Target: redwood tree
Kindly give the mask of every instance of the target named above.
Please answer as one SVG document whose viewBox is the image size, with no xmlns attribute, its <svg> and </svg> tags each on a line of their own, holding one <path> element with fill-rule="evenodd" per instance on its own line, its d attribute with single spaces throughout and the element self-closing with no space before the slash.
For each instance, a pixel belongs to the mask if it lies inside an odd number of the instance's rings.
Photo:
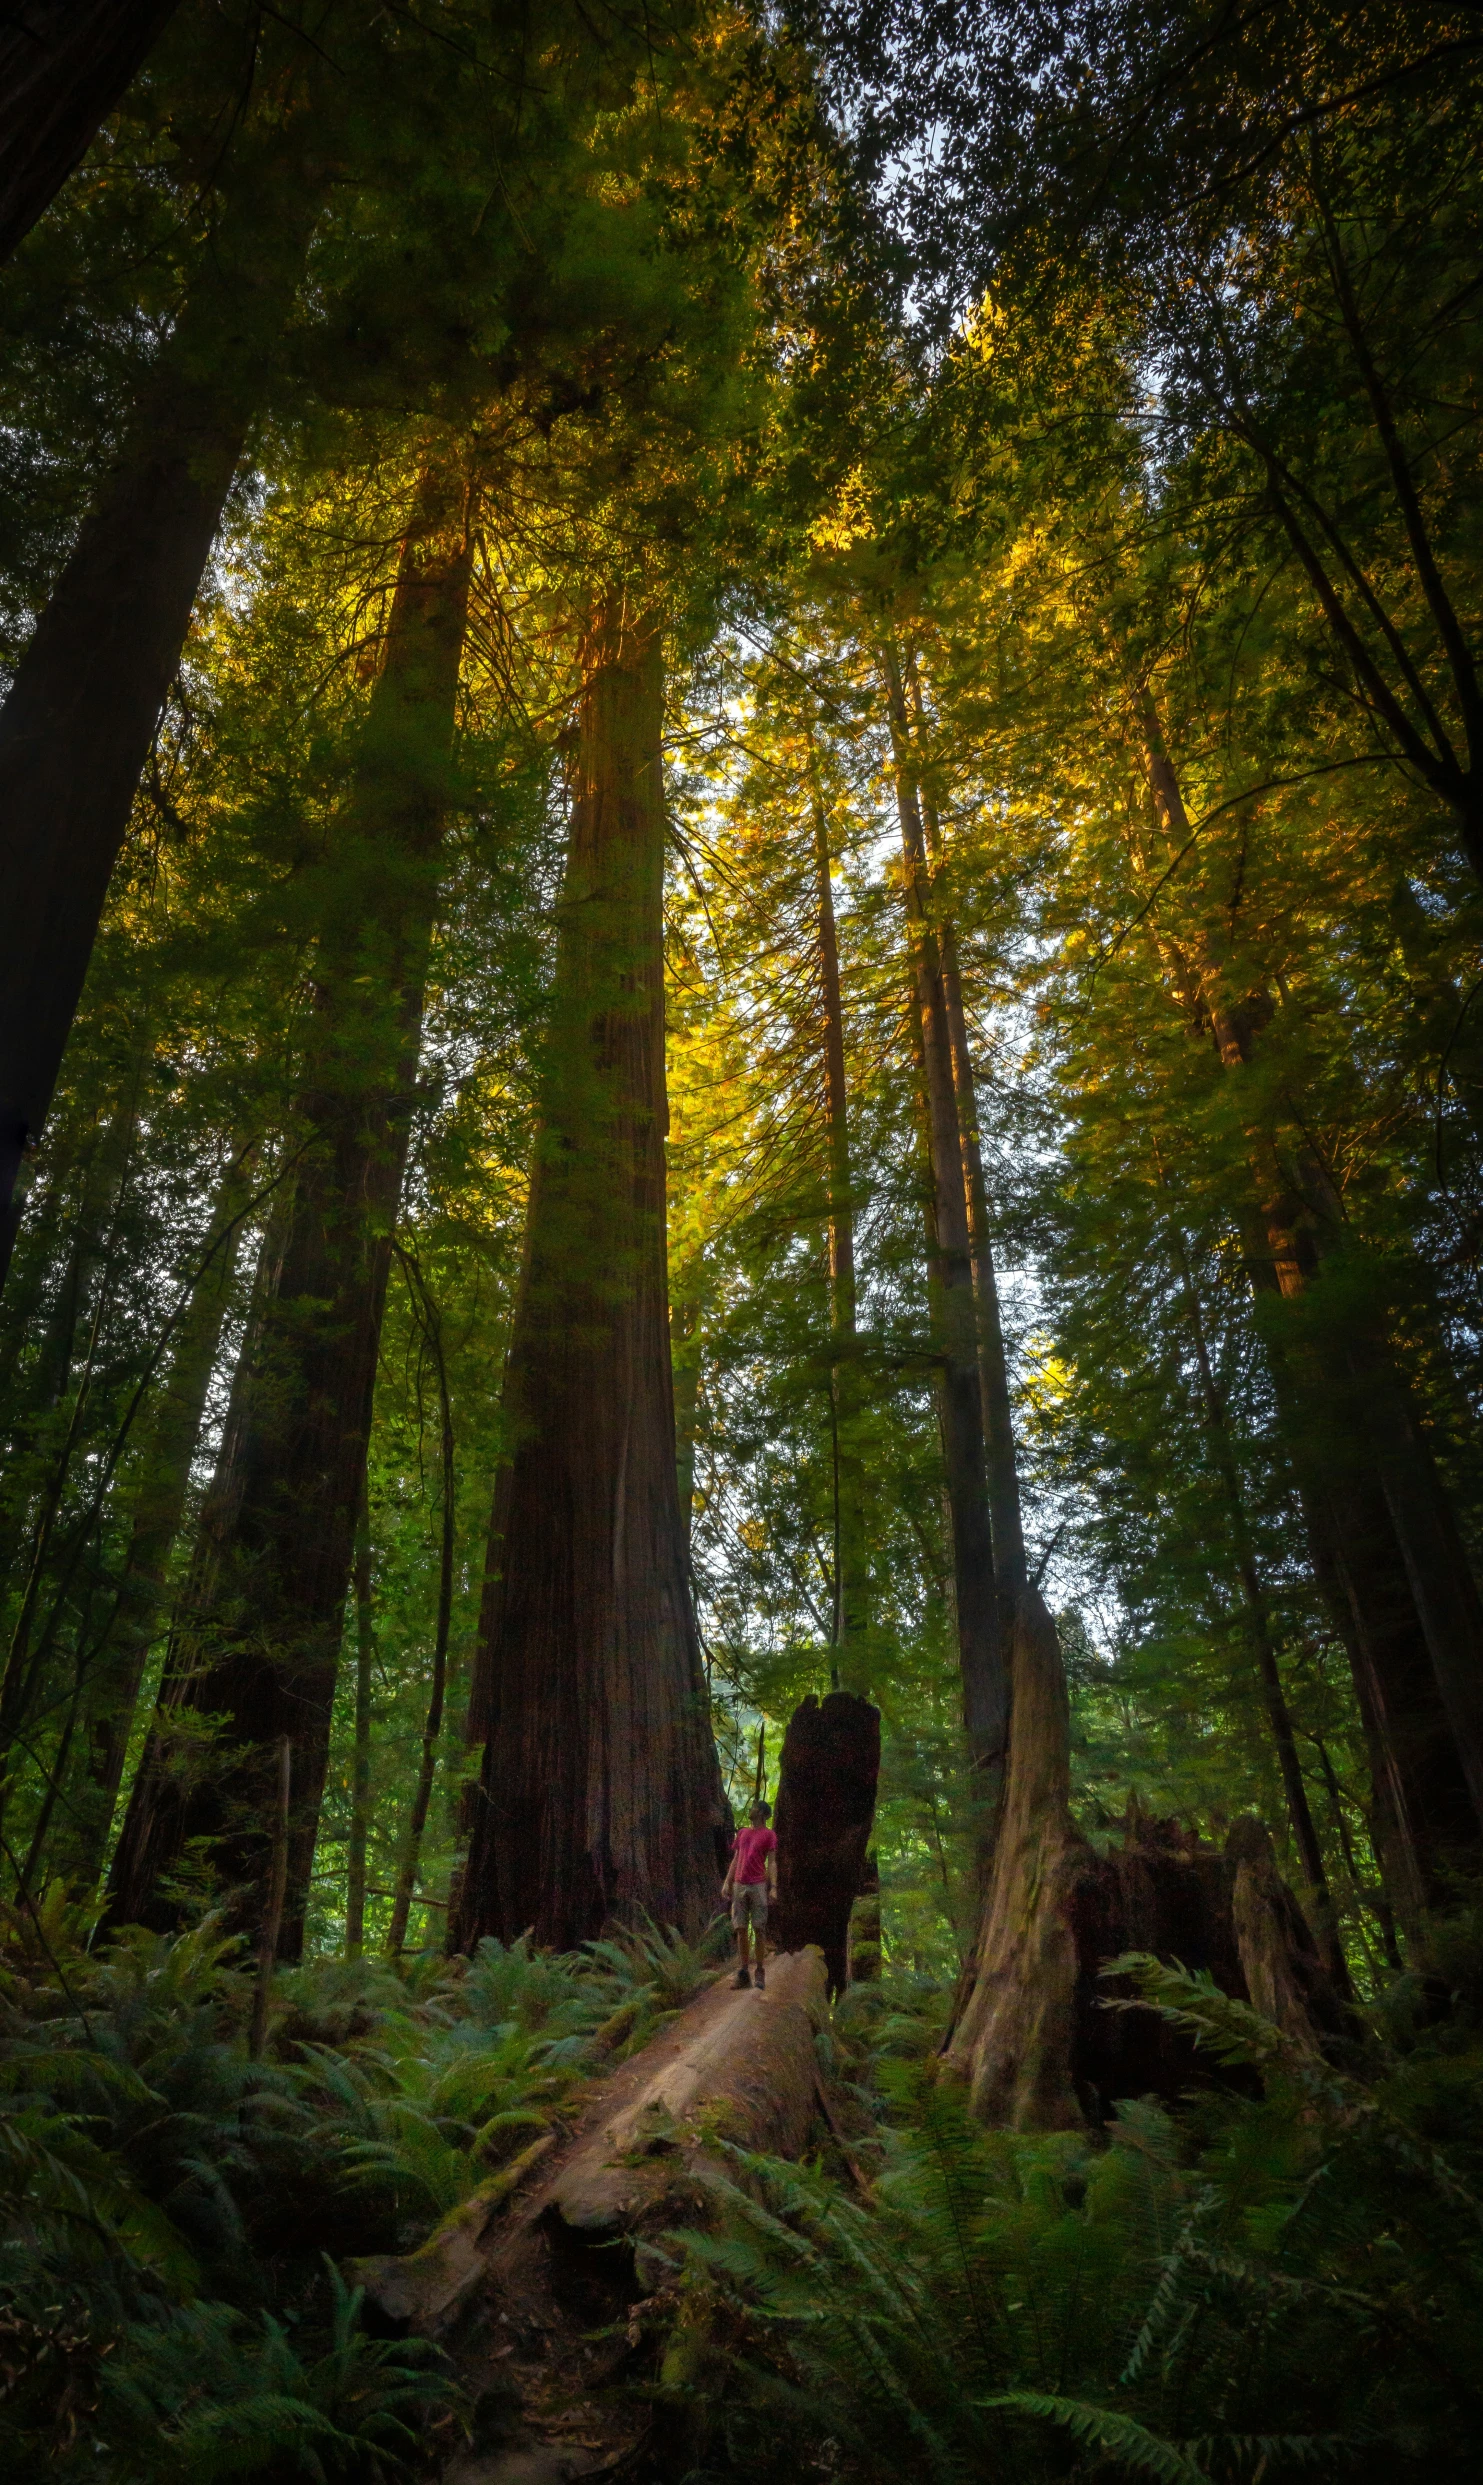
<svg viewBox="0 0 1483 2485">
<path fill-rule="evenodd" d="M 0 712 L 0 878 L 7 895 L 7 969 L 0 987 L 0 1283 L 7 1271 L 15 1229 L 14 1184 L 23 1155 L 44 1126 L 113 871 L 145 761 L 178 663 L 201 580 L 285 320 L 298 290 L 326 176 L 305 101 L 314 73 L 294 51 L 268 87 L 224 177 L 220 218 L 201 248 L 180 314 L 145 387 L 125 440 L 53 589 Z"/>
<path fill-rule="evenodd" d="M 997 1596 L 979 1362 L 979 1328 L 960 1115 L 939 930 L 931 915 L 918 767 L 899 660 L 889 644 L 884 656 L 897 806 L 903 846 L 903 883 L 913 975 L 912 1037 L 917 1059 L 930 1178 L 927 1217 L 939 1418 L 950 1520 L 965 1729 L 970 1752 L 992 1800 L 1002 1787 L 1009 1723 L 1009 1686 L 1004 1627 Z"/>
<path fill-rule="evenodd" d="M 484 1746 L 468 1859 L 449 1932 L 464 1950 L 486 1933 L 568 1947 L 642 1911 L 693 1934 L 716 1901 L 722 1804 L 692 1607 L 677 1483 L 666 1269 L 664 1140 L 666 1127 L 662 921 L 665 815 L 661 752 L 663 685 L 660 622 L 633 593 L 615 589 L 593 617 L 584 650 L 570 835 L 539 1131 L 504 1391 L 510 1455 L 498 1485 L 471 1714 Z"/>
<path fill-rule="evenodd" d="M 332 1705 L 363 1478 L 381 1326 L 416 1074 L 467 606 L 471 511 L 456 461 L 427 467 L 404 542 L 380 675 L 370 703 L 354 784 L 336 828 L 327 909 L 315 963 L 316 1003 L 299 1118 L 302 1135 L 280 1270 L 237 1377 L 225 1474 L 220 1478 L 175 1665 L 138 1775 L 113 1871 L 111 1908 L 115 1918 L 169 1922 L 174 1908 L 162 1881 L 187 1845 L 205 1840 L 218 1877 L 237 1891 L 244 1921 L 256 1921 L 271 1862 L 265 1823 L 281 1737 L 290 1738 L 292 1771 L 288 1871 L 280 1950 L 297 1957 L 328 1757 Z M 224 1720 L 225 1747 L 217 1765 L 186 1781 L 173 1761 L 182 1709 Z"/>
<path fill-rule="evenodd" d="M 111 112 L 177 5 L 179 0 L 23 0 L 0 25 L 0 260 L 5 260 L 42 215 Z"/>
<path fill-rule="evenodd" d="M 1451 1868 L 1473 1861 L 1483 1829 L 1483 1605 L 1414 1398 L 1351 1248 L 1341 1199 L 1313 1141 L 1287 1145 L 1252 1087 L 1253 1066 L 1276 1006 L 1265 990 L 1241 991 L 1220 941 L 1212 936 L 1198 953 L 1178 953 L 1174 972 L 1190 1014 L 1206 1022 L 1226 1075 L 1238 1083 L 1252 1183 L 1244 1221 L 1247 1271 L 1260 1304 L 1287 1443 L 1300 1488 L 1315 1574 L 1328 1593 L 1337 1630 L 1349 1657 L 1370 1756 L 1377 1843 L 1394 1905 L 1412 1924 L 1442 1896 Z M 1141 720 L 1153 807 L 1171 847 L 1189 839 L 1189 814 L 1151 702 L 1143 700 Z"/>
</svg>

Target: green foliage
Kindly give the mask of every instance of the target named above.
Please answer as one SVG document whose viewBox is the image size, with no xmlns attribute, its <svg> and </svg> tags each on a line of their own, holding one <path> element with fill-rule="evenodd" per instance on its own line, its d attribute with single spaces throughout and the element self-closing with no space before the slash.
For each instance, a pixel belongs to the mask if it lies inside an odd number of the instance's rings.
<svg viewBox="0 0 1483 2485">
<path fill-rule="evenodd" d="M 594 2046 L 628 1996 L 635 2025 L 703 1968 L 687 1950 L 651 1933 L 615 1966 L 486 1942 L 475 1960 L 410 1970 L 329 1962 L 279 1977 L 264 2059 L 247 2056 L 254 1976 L 212 1918 L 176 1938 L 129 1930 L 92 1954 L 55 1906 L 41 1925 L 15 1922 L 0 2000 L 5 2047 L 0 2095 L 0 2436 L 17 2458 L 132 2479 L 235 2475 L 329 2480 L 400 2475 L 414 2462 L 429 2425 L 446 2441 L 459 2401 L 440 2355 L 417 2341 L 394 2345 L 366 2337 L 359 2303 L 326 2255 L 408 2248 L 575 2099 L 582 2076 L 608 2049 Z"/>
<path fill-rule="evenodd" d="M 340 2480 L 379 2480 L 408 2475 L 430 2414 L 457 2396 L 432 2345 L 414 2339 L 393 2344 L 367 2338 L 359 2326 L 361 2299 L 328 2268 L 329 2321 L 320 2352 L 305 2356 L 270 2314 L 255 2329 L 222 2304 L 185 2308 L 155 2327 L 137 2325 L 105 2368 L 91 2427 L 107 2446 L 108 2474 L 141 2485 L 167 2480 L 302 2477 L 324 2485 Z"/>
<path fill-rule="evenodd" d="M 1207 2098 L 1179 2122 L 1151 2105 L 1124 2105 L 1103 2147 L 1071 2134 L 1037 2139 L 981 2130 L 930 2065 L 875 2064 L 888 2101 L 877 2176 L 868 2200 L 819 2173 L 741 2157 L 717 2188 L 715 2231 L 676 2239 L 686 2323 L 703 2327 L 707 2352 L 682 2393 L 706 2440 L 696 2475 L 796 2476 L 805 2457 L 848 2479 L 919 2477 L 938 2485 L 1002 2470 L 1021 2478 L 1128 2473 L 1188 2484 L 1298 2473 L 1423 2480 L 1469 2475 L 1476 2441 L 1483 2231 L 1477 2196 L 1483 2057 L 1464 2031 L 1389 2063 L 1373 2086 L 1335 2075 L 1196 1977 L 1132 1961 L 1150 2006 L 1175 2012 L 1228 2059 L 1263 2068 L 1264 2099 Z"/>
</svg>

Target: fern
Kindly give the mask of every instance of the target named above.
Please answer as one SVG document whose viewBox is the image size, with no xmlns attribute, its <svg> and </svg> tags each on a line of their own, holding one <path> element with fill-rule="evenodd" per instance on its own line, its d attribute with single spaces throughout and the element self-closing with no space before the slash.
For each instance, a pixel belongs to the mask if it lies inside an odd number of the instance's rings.
<svg viewBox="0 0 1483 2485">
<path fill-rule="evenodd" d="M 983 2404 L 1053 2423 L 1124 2470 L 1156 2480 L 1156 2485 L 1209 2485 L 1208 2473 L 1179 2447 L 1156 2436 L 1134 2418 L 1067 2397 L 1020 2390 L 1001 2393 Z"/>
</svg>

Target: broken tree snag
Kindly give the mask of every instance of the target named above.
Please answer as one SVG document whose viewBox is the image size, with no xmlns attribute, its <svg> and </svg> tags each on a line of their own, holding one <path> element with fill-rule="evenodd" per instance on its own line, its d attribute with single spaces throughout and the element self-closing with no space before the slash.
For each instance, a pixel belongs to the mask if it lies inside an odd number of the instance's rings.
<svg viewBox="0 0 1483 2485">
<path fill-rule="evenodd" d="M 1233 1866 L 1232 1920 L 1241 1966 L 1253 2006 L 1288 2036 L 1316 2051 L 1343 2041 L 1347 2029 L 1344 2004 L 1324 1966 L 1315 1938 L 1292 1891 L 1278 1874 L 1271 1836 L 1263 1822 L 1253 1816 L 1237 1820 L 1228 1837 L 1226 1853 Z"/>
<path fill-rule="evenodd" d="M 1009 1751 L 1003 1805 L 966 2002 L 946 2050 L 946 2067 L 967 2081 L 973 2108 L 984 2120 L 1018 2129 L 1072 2129 L 1083 2120 L 1071 2071 L 1081 1968 L 1073 1925 L 1076 1887 L 1096 1859 L 1071 1820 L 1069 1805 L 1069 1715 L 1065 1680 L 1055 1627 L 1038 1593 L 1029 1587 L 1019 1599 L 1012 1635 Z"/>
<path fill-rule="evenodd" d="M 1090 1856 L 1072 1895 L 1072 1925 L 1081 1970 L 1071 2077 L 1085 2114 L 1094 2124 L 1106 2121 L 1118 2099 L 1153 2094 L 1172 2104 L 1191 2088 L 1229 2080 L 1188 2036 L 1151 2009 L 1120 2010 L 1104 2005 L 1135 1996 L 1131 1980 L 1105 1977 L 1107 1963 L 1129 1952 L 1143 1952 L 1210 1975 L 1221 1990 L 1239 2001 L 1249 1999 L 1232 1913 L 1235 1865 L 1176 1821 L 1148 1817 L 1134 1803 L 1125 1818 L 1122 1847 Z M 1250 2085 L 1238 2074 L 1234 2085 Z"/>
<path fill-rule="evenodd" d="M 1151 1819 L 1130 1806 L 1121 1847 L 1098 1856 L 1072 1821 L 1069 1805 L 1069 1716 L 1054 1624 L 1032 1590 L 1019 1605 L 1014 1630 L 1010 1748 L 1004 1809 L 964 2004 L 944 2052 L 947 2068 L 968 2082 L 973 2108 L 986 2120 L 1014 2128 L 1051 2129 L 1105 2121 L 1120 2099 L 1152 2094 L 1170 2102 L 1212 2079 L 1249 2088 L 1249 2074 L 1221 2072 L 1187 2035 L 1152 2010 L 1105 2007 L 1134 1997 L 1132 1985 L 1102 1972 L 1126 1952 L 1141 1952 L 1209 1974 L 1224 1993 L 1254 2005 L 1308 2044 L 1342 2031 L 1343 2016 L 1296 1900 L 1277 1874 L 1269 1837 L 1260 1822 L 1240 1822 L 1224 1855 L 1175 1822 Z"/>
<path fill-rule="evenodd" d="M 632 2313 L 665 2269 L 666 2239 L 676 2227 L 704 2225 L 711 2213 L 707 2179 L 719 2140 L 793 2159 L 803 2153 L 818 2106 L 815 2028 L 824 2006 L 825 1968 L 819 1951 L 774 1957 L 765 1993 L 734 1991 L 727 1976 L 706 1989 L 646 2047 L 601 2084 L 578 2125 L 530 2178 L 541 2142 L 444 2223 L 415 2255 L 353 2264 L 353 2274 L 384 2318 L 442 2339 L 475 2410 L 475 2451 L 449 2473 L 466 2481 L 603 2472 L 637 2449 L 654 2412 L 637 2390 L 614 2390 L 614 2382 L 652 2378 L 652 2351 Z"/>
<path fill-rule="evenodd" d="M 778 1899 L 771 1933 L 778 1950 L 789 1952 L 816 1943 L 824 1953 L 830 1998 L 849 1983 L 850 1909 L 863 1886 L 880 1766 L 880 1712 L 871 1702 L 854 1694 L 836 1690 L 821 1700 L 809 1693 L 790 1719 L 783 1742 L 775 1823 L 778 1845 Z"/>
</svg>

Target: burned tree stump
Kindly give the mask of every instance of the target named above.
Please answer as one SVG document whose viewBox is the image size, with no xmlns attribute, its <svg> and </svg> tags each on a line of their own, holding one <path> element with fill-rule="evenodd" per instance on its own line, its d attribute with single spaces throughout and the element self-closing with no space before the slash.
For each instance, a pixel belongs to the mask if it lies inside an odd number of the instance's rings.
<svg viewBox="0 0 1483 2485">
<path fill-rule="evenodd" d="M 866 1858 L 873 1823 L 880 1764 L 880 1712 L 870 1701 L 839 1690 L 821 1700 L 808 1694 L 788 1722 L 782 1751 L 775 1827 L 778 1840 L 778 1897 L 772 1932 L 775 1947 L 786 1953 L 816 1943 L 824 1953 L 830 1998 L 849 1983 L 850 1914 L 864 1883 Z"/>
<path fill-rule="evenodd" d="M 1235 1823 L 1225 1849 L 1233 1873 L 1232 1920 L 1243 1973 L 1253 2006 L 1287 2035 L 1308 2046 L 1330 2052 L 1353 2034 L 1345 2001 L 1334 1985 L 1312 1932 L 1295 1897 L 1278 1872 L 1270 1834 L 1261 1820 L 1250 1816 Z"/>
<path fill-rule="evenodd" d="M 1005 1799 L 966 1998 L 944 2051 L 948 2069 L 967 2081 L 976 2113 L 1011 2128 L 1055 2129 L 1105 2121 L 1118 2099 L 1152 2094 L 1168 2102 L 1211 2080 L 1254 2086 L 1254 2075 L 1218 2070 L 1187 2035 L 1152 2009 L 1109 2009 L 1131 1989 L 1103 1972 L 1118 1956 L 1137 1951 L 1210 1974 L 1221 1992 L 1253 2005 L 1301 2042 L 1318 2047 L 1342 2030 L 1343 2013 L 1296 1900 L 1277 1872 L 1269 1835 L 1258 1820 L 1239 1822 L 1223 1855 L 1177 1824 L 1129 1811 L 1122 1847 L 1098 1856 L 1072 1820 L 1069 1804 L 1069 1715 L 1054 1623 L 1032 1590 L 1021 1600 L 1013 1636 L 1011 1728 Z"/>
</svg>

